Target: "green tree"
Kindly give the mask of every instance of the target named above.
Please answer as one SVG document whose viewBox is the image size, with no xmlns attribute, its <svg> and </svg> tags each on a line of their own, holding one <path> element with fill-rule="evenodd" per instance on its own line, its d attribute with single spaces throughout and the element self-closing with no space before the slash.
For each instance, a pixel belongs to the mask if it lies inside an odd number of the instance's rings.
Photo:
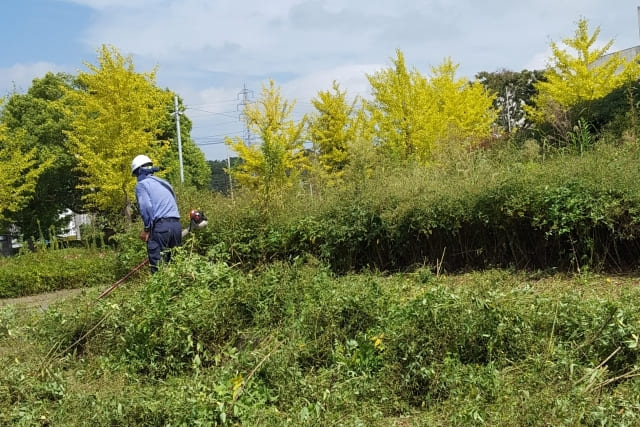
<svg viewBox="0 0 640 427">
<path fill-rule="evenodd" d="M 531 123 L 527 120 L 523 105 L 529 104 L 532 97 L 536 92 L 534 84 L 543 79 L 543 70 L 524 70 L 517 72 L 504 69 L 496 72 L 481 72 L 476 75 L 476 80 L 483 84 L 486 89 L 496 94 L 494 102 L 494 107 L 499 113 L 497 120 L 498 126 L 508 132 L 512 132 L 520 130 L 526 130 L 531 127 Z"/>
<path fill-rule="evenodd" d="M 264 203 L 275 200 L 300 183 L 301 174 L 309 168 L 309 159 L 305 154 L 303 132 L 307 120 L 305 115 L 298 123 L 290 118 L 295 104 L 283 99 L 279 90 L 271 79 L 268 86 L 263 85 L 261 95 L 255 104 L 246 105 L 244 111 L 246 123 L 250 130 L 260 138 L 260 143 L 253 145 L 249 145 L 239 137 L 225 139 L 227 145 L 238 154 L 242 161 L 230 171 L 233 181 L 244 188 L 255 190 L 259 200 Z"/>
<path fill-rule="evenodd" d="M 230 178 L 226 171 L 228 165 L 226 160 L 215 160 L 211 161 L 207 161 L 211 170 L 210 185 L 210 189 L 224 194 L 228 194 L 231 188 L 230 182 Z"/>
<path fill-rule="evenodd" d="M 615 140 L 623 139 L 629 141 L 635 141 L 640 130 L 640 117 L 638 112 L 640 96 L 640 81 L 635 81 L 613 91 L 606 96 L 588 103 L 587 111 L 591 114 L 584 115 L 587 122 L 592 125 L 595 131 L 609 134 Z"/>
<path fill-rule="evenodd" d="M 631 81 L 636 80 L 640 75 L 639 57 L 629 61 L 617 54 L 605 57 L 606 52 L 612 47 L 613 39 L 600 48 L 594 48 L 600 31 L 599 27 L 590 35 L 587 19 L 579 19 L 573 38 L 567 38 L 562 41 L 566 49 L 554 42 L 551 43 L 552 55 L 549 59 L 549 64 L 543 79 L 534 85 L 537 93 L 532 99 L 532 105 L 526 106 L 525 110 L 532 121 L 538 124 L 548 123 L 559 132 L 561 137 L 565 137 L 582 116 L 582 112 L 578 110 L 576 118 L 571 116 L 571 110 L 576 111 L 575 107 L 603 97 Z"/>
<path fill-rule="evenodd" d="M 47 230 L 52 226 L 57 228 L 63 225 L 60 216 L 67 208 L 79 213 L 82 208 L 80 193 L 76 188 L 80 178 L 75 170 L 77 164 L 76 159 L 66 146 L 63 131 L 69 129 L 69 120 L 63 107 L 65 93 L 74 86 L 72 75 L 47 73 L 43 78 L 34 79 L 32 85 L 25 94 L 12 93 L 3 109 L 0 118 L 10 132 L 22 135 L 23 149 L 34 150 L 34 160 L 38 164 L 52 161 L 51 165 L 39 176 L 33 195 L 22 209 L 11 215 L 12 222 L 19 227 L 24 237 L 37 237 L 40 230 Z"/>
<path fill-rule="evenodd" d="M 231 182 L 231 178 L 228 172 L 231 169 L 238 166 L 241 161 L 238 157 L 233 157 L 223 160 L 219 160 L 207 161 L 211 170 L 211 174 L 209 188 L 210 190 L 219 192 L 226 195 L 231 194 L 233 187 L 233 183 Z"/>
<path fill-rule="evenodd" d="M 148 155 L 155 161 L 162 159 L 165 151 L 169 149 L 169 141 L 160 140 L 162 123 L 167 119 L 167 109 L 173 102 L 171 94 L 158 88 L 155 83 L 156 70 L 145 73 L 136 73 L 131 57 L 124 57 L 113 47 L 103 45 L 98 51 L 98 65 L 85 63 L 89 71 L 77 74 L 80 89 L 69 91 L 71 122 L 71 130 L 66 133 L 70 149 L 76 155 L 82 175 L 79 187 L 84 191 L 83 199 L 87 207 L 106 213 L 124 212 L 124 218 L 131 219 L 135 181 L 131 176 L 130 163 L 135 155 L 143 153 Z"/>
</svg>

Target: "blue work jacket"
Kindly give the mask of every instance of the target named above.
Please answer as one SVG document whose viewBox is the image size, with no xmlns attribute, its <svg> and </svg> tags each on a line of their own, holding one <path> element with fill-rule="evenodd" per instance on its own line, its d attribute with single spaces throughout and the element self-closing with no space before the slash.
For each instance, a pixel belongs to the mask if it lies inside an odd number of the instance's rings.
<svg viewBox="0 0 640 427">
<path fill-rule="evenodd" d="M 173 189 L 167 181 L 149 174 L 150 175 L 140 175 L 135 188 L 135 192 L 140 213 L 143 220 L 145 230 L 150 230 L 155 222 L 162 218 L 175 218 L 179 219 L 180 217 Z"/>
</svg>

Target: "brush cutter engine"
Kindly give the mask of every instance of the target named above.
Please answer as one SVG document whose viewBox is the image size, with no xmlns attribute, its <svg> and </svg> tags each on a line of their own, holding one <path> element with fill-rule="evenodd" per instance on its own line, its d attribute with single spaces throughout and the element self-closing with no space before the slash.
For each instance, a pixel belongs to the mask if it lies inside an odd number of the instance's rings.
<svg viewBox="0 0 640 427">
<path fill-rule="evenodd" d="M 190 211 L 190 224 L 191 222 L 190 228 L 195 228 L 199 229 L 204 228 L 207 224 L 207 219 L 205 214 L 201 211 L 194 209 Z"/>
</svg>

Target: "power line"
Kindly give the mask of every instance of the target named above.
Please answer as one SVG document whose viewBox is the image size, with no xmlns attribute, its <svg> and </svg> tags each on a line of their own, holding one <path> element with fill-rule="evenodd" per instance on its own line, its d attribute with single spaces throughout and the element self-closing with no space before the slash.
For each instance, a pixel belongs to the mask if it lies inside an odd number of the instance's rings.
<svg viewBox="0 0 640 427">
<path fill-rule="evenodd" d="M 189 117 L 195 126 L 192 126 L 192 130 L 199 129 L 202 131 L 208 129 L 214 129 L 218 131 L 199 136 L 189 135 L 195 145 L 202 148 L 226 145 L 226 138 L 242 138 L 247 145 L 251 145 L 253 137 L 244 111 L 253 101 L 253 91 L 247 88 L 246 83 L 238 93 L 236 99 L 183 106 L 185 112 L 189 111 Z M 228 104 L 232 102 L 236 103 L 236 111 L 218 111 L 216 106 Z M 221 121 L 216 119 L 223 117 L 233 120 Z M 227 148 L 227 162 L 229 162 L 229 154 Z"/>
<path fill-rule="evenodd" d="M 195 136 L 192 136 L 192 138 L 209 138 L 224 137 L 229 136 L 230 132 L 220 132 L 222 133 L 210 134 L 203 134 Z"/>
<path fill-rule="evenodd" d="M 194 104 L 189 107 L 185 107 L 187 108 L 196 107 L 200 107 L 210 105 L 217 105 L 225 103 L 235 102 L 238 100 L 236 99 L 229 99 L 227 100 L 223 100 L 216 102 L 212 102 L 200 104 Z"/>
<path fill-rule="evenodd" d="M 233 121 L 228 121 L 215 123 L 216 126 L 230 125 L 232 124 L 237 126 L 240 124 L 237 119 Z M 192 129 L 196 129 L 206 127 L 204 126 L 193 126 Z"/>
<path fill-rule="evenodd" d="M 191 108 L 187 108 L 187 110 L 196 111 L 208 114 L 219 115 L 227 117 L 234 117 L 231 115 L 235 113 L 233 111 L 221 112 L 217 112 L 200 109 Z"/>
<path fill-rule="evenodd" d="M 220 145 L 225 144 L 225 141 L 220 141 L 216 142 L 212 142 L 198 143 L 196 141 L 196 145 L 201 147 L 204 146 Z"/>
</svg>

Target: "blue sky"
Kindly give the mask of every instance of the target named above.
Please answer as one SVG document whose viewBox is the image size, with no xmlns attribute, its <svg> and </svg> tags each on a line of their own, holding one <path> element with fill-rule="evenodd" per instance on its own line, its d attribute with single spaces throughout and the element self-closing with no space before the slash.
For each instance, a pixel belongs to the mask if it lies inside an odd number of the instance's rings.
<svg viewBox="0 0 640 427">
<path fill-rule="evenodd" d="M 84 63 L 95 63 L 97 49 L 103 44 L 113 45 L 124 55 L 131 55 L 139 73 L 158 67 L 157 84 L 175 91 L 184 99 L 188 115 L 194 125 L 191 135 L 209 159 L 224 159 L 228 153 L 222 141 L 225 136 L 242 136 L 244 128 L 239 118 L 243 87 L 250 100 L 259 96 L 262 86 L 272 78 L 286 99 L 296 102 L 296 117 L 312 110 L 310 102 L 319 91 L 329 90 L 334 79 L 351 96 L 368 96 L 367 75 L 389 66 L 397 48 L 403 51 L 407 65 L 427 75 L 448 56 L 459 66 L 457 77 L 473 78 L 480 71 L 539 69 L 544 67 L 550 54 L 549 44 L 572 36 L 578 19 L 586 17 L 592 30 L 599 26 L 601 44 L 614 39 L 613 51 L 640 45 L 637 7 L 640 1 L 558 0 L 489 0 L 482 2 L 473 0 L 121 0 L 6 0 L 2 6 L 0 73 L 0 96 L 28 90 L 33 78 L 40 77 L 49 71 L 75 73 L 86 70 Z"/>
<path fill-rule="evenodd" d="M 86 49 L 79 37 L 90 22 L 91 9 L 80 5 L 42 0 L 21 0 L 5 2 L 2 6 L 2 13 L 3 17 L 0 32 L 3 41 L 2 55 L 0 55 L 0 67 L 4 68 L 17 64 L 27 64 L 37 61 L 63 64 L 75 61 L 83 53 L 91 53 L 91 49 Z"/>
</svg>

